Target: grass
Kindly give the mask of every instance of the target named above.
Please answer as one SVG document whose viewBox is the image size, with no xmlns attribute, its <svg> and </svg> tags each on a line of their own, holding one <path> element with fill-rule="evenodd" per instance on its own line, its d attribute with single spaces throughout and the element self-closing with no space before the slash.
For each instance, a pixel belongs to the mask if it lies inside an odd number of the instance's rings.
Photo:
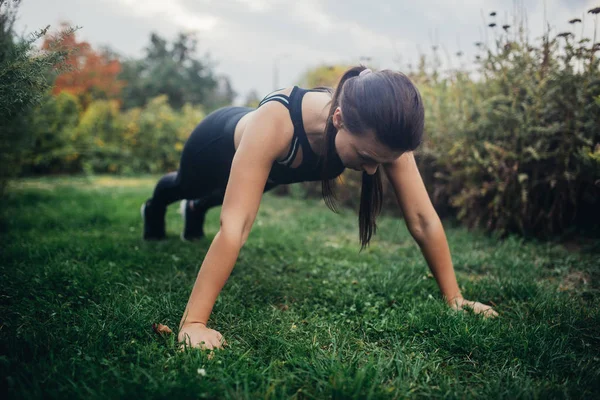
<svg viewBox="0 0 600 400">
<path fill-rule="evenodd" d="M 217 301 L 209 325 L 223 334 L 231 346 L 213 356 L 201 351 L 178 352 L 174 335 L 163 337 L 152 332 L 151 323 L 160 322 L 176 330 L 200 264 L 218 227 L 218 208 L 207 215 L 207 239 L 190 245 L 177 238 L 182 226 L 174 204 L 167 215 L 169 239 L 158 243 L 142 242 L 139 205 L 150 195 L 155 179 L 90 178 L 52 178 L 18 181 L 1 204 L 0 370 L 2 391 L 12 398 L 292 398 L 598 398 L 600 394 L 600 298 L 598 288 L 600 265 L 598 254 L 569 251 L 555 244 L 526 242 L 516 237 L 501 240 L 449 226 L 447 232 L 459 281 L 466 298 L 494 304 L 501 317 L 488 321 L 470 313 L 455 313 L 446 307 L 418 249 L 402 221 L 389 217 L 380 219 L 380 229 L 371 247 L 359 255 L 357 220 L 350 210 L 336 216 L 319 201 L 266 195 L 249 239 L 230 278 Z"/>
</svg>

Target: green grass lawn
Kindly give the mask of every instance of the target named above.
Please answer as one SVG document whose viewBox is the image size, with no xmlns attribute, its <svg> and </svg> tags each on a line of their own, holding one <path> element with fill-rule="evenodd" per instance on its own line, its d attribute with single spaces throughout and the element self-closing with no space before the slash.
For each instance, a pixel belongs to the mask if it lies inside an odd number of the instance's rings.
<svg viewBox="0 0 600 400">
<path fill-rule="evenodd" d="M 557 244 L 529 243 L 515 237 L 501 240 L 448 225 L 447 232 L 460 285 L 466 298 L 494 305 L 500 316 L 488 321 L 470 313 L 455 313 L 445 306 L 418 247 L 400 219 L 380 218 L 380 228 L 370 248 L 359 254 L 357 219 L 349 209 L 336 216 L 320 201 L 266 195 L 249 239 L 230 278 L 215 305 L 209 326 L 221 332 L 231 346 L 210 356 L 201 351 L 178 352 L 175 335 L 162 337 L 153 332 L 151 324 L 161 322 L 176 330 L 200 264 L 218 228 L 219 208 L 209 211 L 206 240 L 190 244 L 179 240 L 182 224 L 174 204 L 167 214 L 168 241 L 147 243 L 141 240 L 140 204 L 150 195 L 155 179 L 98 177 L 37 179 L 16 182 L 0 206 L 2 214 L 0 256 L 0 366 L 2 391 L 14 398 L 333 398 L 598 398 L 600 394 L 600 254 L 568 251 Z"/>
</svg>

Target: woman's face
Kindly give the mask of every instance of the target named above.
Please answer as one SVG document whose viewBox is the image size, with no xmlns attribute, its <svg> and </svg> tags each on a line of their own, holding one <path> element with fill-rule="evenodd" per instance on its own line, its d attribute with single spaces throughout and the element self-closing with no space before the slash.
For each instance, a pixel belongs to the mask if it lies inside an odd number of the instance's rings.
<svg viewBox="0 0 600 400">
<path fill-rule="evenodd" d="M 392 162 L 401 156 L 402 152 L 392 150 L 378 141 L 374 131 L 350 133 L 343 125 L 341 114 L 341 110 L 339 107 L 334 111 L 333 120 L 334 125 L 338 131 L 335 140 L 335 144 L 336 150 L 345 167 L 358 171 L 363 171 L 370 175 L 375 173 L 380 164 L 388 163 Z"/>
</svg>

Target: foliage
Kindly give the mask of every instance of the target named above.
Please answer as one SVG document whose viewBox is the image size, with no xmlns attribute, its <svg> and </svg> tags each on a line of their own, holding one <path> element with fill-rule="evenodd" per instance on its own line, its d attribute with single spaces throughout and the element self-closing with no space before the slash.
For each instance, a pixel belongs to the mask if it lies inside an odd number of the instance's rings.
<svg viewBox="0 0 600 400">
<path fill-rule="evenodd" d="M 127 82 L 122 95 L 123 107 L 127 109 L 144 106 L 149 99 L 166 94 L 170 107 L 179 110 L 187 103 L 195 105 L 203 105 L 206 109 L 211 110 L 231 103 L 235 94 L 229 82 L 228 78 L 215 75 L 212 65 L 208 57 L 201 58 L 197 57 L 197 38 L 191 33 L 180 33 L 171 45 L 156 33 L 151 33 L 150 43 L 146 50 L 145 58 L 137 60 L 128 60 L 123 62 L 123 71 L 118 77 Z"/>
<path fill-rule="evenodd" d="M 56 78 L 53 89 L 54 94 L 65 92 L 76 95 L 84 109 L 94 99 L 118 99 L 125 82 L 116 79 L 121 70 L 120 62 L 116 59 L 112 59 L 107 55 L 94 50 L 89 43 L 77 40 L 75 32 L 60 36 L 54 35 L 47 35 L 42 46 L 43 49 L 56 48 L 64 49 L 69 55 L 65 62 L 71 68 Z"/>
<path fill-rule="evenodd" d="M 325 64 L 309 69 L 299 78 L 299 85 L 310 88 L 319 87 L 335 87 L 340 78 L 343 74 L 350 66 L 346 65 L 330 65 Z"/>
<path fill-rule="evenodd" d="M 158 173 L 177 169 L 181 152 L 184 144 L 191 131 L 204 117 L 204 112 L 197 107 L 186 105 L 178 112 L 170 107 L 166 96 L 160 96 L 150 100 L 146 107 L 120 111 L 119 102 L 114 100 L 95 100 L 83 111 L 75 96 L 66 93 L 62 93 L 57 96 L 49 96 L 30 121 L 28 126 L 34 131 L 34 146 L 26 162 L 26 172 L 35 174 L 84 172 L 89 173 L 123 173 L 128 174 L 144 172 Z"/>
<path fill-rule="evenodd" d="M 28 174 L 71 172 L 77 172 L 82 167 L 78 164 L 77 137 L 76 129 L 79 123 L 81 108 L 78 98 L 71 94 L 64 92 L 56 96 L 48 95 L 35 112 L 31 114 L 26 127 L 32 132 L 32 143 L 24 158 L 23 171 Z"/>
<path fill-rule="evenodd" d="M 43 51 L 37 51 L 34 44 L 46 33 L 47 28 L 33 33 L 26 39 L 19 39 L 15 37 L 13 26 L 20 0 L 10 1 L 0 0 L 0 197 L 3 194 L 8 180 L 19 172 L 22 159 L 24 153 L 30 143 L 30 136 L 25 124 L 26 115 L 32 107 L 40 103 L 52 83 L 51 70 L 65 70 L 64 60 L 68 57 L 68 52 L 57 47 L 50 47 Z M 64 39 L 73 32 L 73 28 L 68 28 L 59 34 L 55 43 L 60 44 Z"/>
<path fill-rule="evenodd" d="M 163 173 L 177 169 L 183 146 L 189 135 L 194 128 L 204 117 L 204 113 L 198 108 L 187 104 L 178 112 L 169 107 L 167 96 L 160 96 L 151 100 L 145 109 L 133 109 L 128 112 L 130 122 L 127 127 L 127 132 L 123 138 L 130 142 L 131 154 L 130 162 L 126 163 L 127 172 L 141 172 Z"/>
<path fill-rule="evenodd" d="M 480 226 L 503 233 L 518 232 L 527 234 L 548 235 L 563 232 L 568 226 L 597 224 L 600 219 L 600 102 L 600 79 L 599 60 L 593 55 L 600 47 L 588 45 L 586 38 L 574 43 L 570 35 L 558 34 L 553 37 L 547 32 L 538 48 L 520 34 L 497 33 L 494 49 L 479 45 L 485 53 L 478 57 L 482 82 L 470 81 L 461 72 L 448 80 L 430 80 L 424 90 L 428 105 L 427 130 L 430 138 L 423 151 L 429 185 L 436 199 L 456 209 L 458 217 L 470 226 Z"/>
</svg>

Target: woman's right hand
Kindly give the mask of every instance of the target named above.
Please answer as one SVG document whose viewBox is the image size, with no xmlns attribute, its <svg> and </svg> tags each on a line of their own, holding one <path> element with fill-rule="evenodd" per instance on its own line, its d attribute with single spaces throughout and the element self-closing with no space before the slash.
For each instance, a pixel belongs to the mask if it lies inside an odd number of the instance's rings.
<svg viewBox="0 0 600 400">
<path fill-rule="evenodd" d="M 190 323 L 182 326 L 178 335 L 178 341 L 183 345 L 195 348 L 197 347 L 203 349 L 212 349 L 217 348 L 222 349 L 223 345 L 227 345 L 227 343 L 219 332 L 209 328 L 203 323 Z"/>
</svg>

